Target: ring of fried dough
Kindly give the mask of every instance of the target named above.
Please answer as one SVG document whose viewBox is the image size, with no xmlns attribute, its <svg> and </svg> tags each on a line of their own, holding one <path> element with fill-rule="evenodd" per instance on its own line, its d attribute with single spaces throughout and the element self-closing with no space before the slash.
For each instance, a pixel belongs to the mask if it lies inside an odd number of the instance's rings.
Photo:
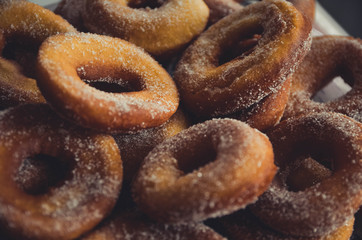
<svg viewBox="0 0 362 240">
<path fill-rule="evenodd" d="M 134 210 L 130 210 L 119 213 L 115 213 L 105 222 L 99 227 L 88 234 L 80 240 L 113 240 L 126 239 L 149 240 L 149 239 L 166 240 L 176 239 L 181 240 L 188 240 L 192 239 L 203 240 L 226 240 L 223 237 L 208 227 L 201 223 L 191 223 L 175 225 L 155 223 L 139 212 Z"/>
<path fill-rule="evenodd" d="M 0 51 L 1 53 L 8 41 L 16 41 L 25 44 L 33 43 L 35 49 L 48 37 L 59 33 L 76 32 L 76 30 L 66 21 L 49 10 L 28 1 L 17 0 L 13 1 L 9 0 L 5 0 L 0 2 L 0 40 Z M 0 56 L 0 106 L 13 106 L 22 103 L 31 103 L 46 102 L 37 87 L 35 79 L 24 76 L 19 65 Z"/>
<path fill-rule="evenodd" d="M 238 1 L 231 0 L 204 0 L 210 11 L 210 14 L 208 22 L 209 24 L 213 24 L 222 18 L 234 12 L 242 9 L 244 7 L 237 2 Z"/>
<path fill-rule="evenodd" d="M 134 130 L 158 126 L 167 121 L 175 112 L 178 106 L 178 92 L 172 79 L 166 71 L 151 57 L 141 49 L 123 40 L 110 37 L 90 34 L 58 35 L 47 39 L 42 45 L 39 51 L 38 62 L 38 86 L 46 100 L 62 115 L 80 125 L 105 131 L 116 132 Z M 100 90 L 86 84 L 84 80 L 91 82 L 101 81 L 130 87 L 130 92 L 113 93 Z"/>
<path fill-rule="evenodd" d="M 190 126 L 184 114 L 181 110 L 177 110 L 175 114 L 165 123 L 160 126 L 153 128 L 151 128 L 125 134 L 121 134 L 113 135 L 121 153 L 124 171 L 124 181 L 128 183 L 132 181 L 133 177 L 137 174 L 139 168 L 142 162 L 147 155 L 154 147 L 162 142 L 166 139 L 171 137 Z"/>
<path fill-rule="evenodd" d="M 186 44 L 203 31 L 207 23 L 209 15 L 209 10 L 205 3 L 201 0 L 170 0 L 165 2 L 158 8 L 153 9 L 147 8 L 129 8 L 130 0 L 125 0 L 121 1 L 117 0 L 104 1 L 100 0 L 86 0 L 85 10 L 82 14 L 85 26 L 91 31 L 96 33 L 105 34 L 124 39 L 141 47 L 151 54 L 157 56 L 164 55 L 177 50 Z"/>
<path fill-rule="evenodd" d="M 201 221 L 211 217 L 222 216 L 244 207 L 248 204 L 255 201 L 257 197 L 266 190 L 276 171 L 273 161 L 273 151 L 267 138 L 258 131 L 239 121 L 230 119 L 214 119 L 191 127 L 168 139 L 153 149 L 145 159 L 133 183 L 133 194 L 135 201 L 142 211 L 150 217 L 159 221 L 173 223 L 180 222 Z"/>
<path fill-rule="evenodd" d="M 253 213 L 266 224 L 278 231 L 288 235 L 303 237 L 320 237 L 331 233 L 351 219 L 362 203 L 362 150 L 361 146 L 362 136 L 362 124 L 342 114 L 329 112 L 305 115 L 298 118 L 291 118 L 284 121 L 271 130 L 268 135 L 274 147 L 275 163 L 279 167 L 279 171 L 270 187 L 252 207 Z M 311 157 L 322 162 L 331 168 L 333 174 L 314 185 L 303 190 L 293 191 L 288 188 L 286 168 L 300 157 Z"/>
<path fill-rule="evenodd" d="M 284 235 L 274 231 L 261 223 L 257 218 L 250 213 L 245 211 L 243 212 L 238 212 L 234 214 L 221 219 L 217 220 L 220 230 L 227 236 L 229 240 L 235 240 L 239 239 L 248 240 L 271 240 L 269 239 L 276 240 L 349 240 L 353 232 L 354 221 L 353 217 L 345 224 L 337 229 L 333 232 L 327 235 L 320 237 L 296 237 Z"/>
<path fill-rule="evenodd" d="M 5 111 L 0 118 L 0 182 L 0 215 L 2 227 L 4 227 L 19 239 L 73 239 L 94 227 L 111 211 L 118 197 L 122 181 L 122 164 L 117 146 L 113 138 L 108 135 L 89 132 L 64 122 L 45 104 L 32 105 L 26 104 Z M 69 175 L 58 184 L 50 188 L 48 192 L 38 195 L 32 195 L 25 192 L 18 185 L 13 175 L 17 170 L 24 159 L 34 157 L 40 155 L 45 155 L 51 158 L 56 158 L 69 166 Z"/>
<path fill-rule="evenodd" d="M 334 36 L 322 36 L 313 38 L 312 48 L 293 76 L 293 82 L 289 100 L 285 111 L 284 118 L 295 116 L 309 112 L 313 112 L 332 111 L 342 113 L 351 117 L 358 121 L 362 122 L 362 75 L 361 71 L 362 65 L 362 40 L 350 37 Z M 353 88 L 343 96 L 334 100 L 324 103 L 316 102 L 311 99 L 317 92 L 333 80 L 334 77 L 339 75 L 343 77 L 346 82 Z"/>
<path fill-rule="evenodd" d="M 198 116 L 204 117 L 228 115 L 249 107 L 267 96 L 283 83 L 309 50 L 311 25 L 290 3 L 280 0 L 268 0 L 247 6 L 243 9 L 228 16 L 219 21 L 202 34 L 185 52 L 175 70 L 174 78 L 179 88 L 181 98 L 185 104 L 185 108 Z M 263 28 L 263 32 L 254 51 L 245 56 L 243 55 L 219 66 L 219 58 L 225 48 L 229 47 L 240 40 L 240 36 L 247 35 L 259 30 Z"/>
</svg>

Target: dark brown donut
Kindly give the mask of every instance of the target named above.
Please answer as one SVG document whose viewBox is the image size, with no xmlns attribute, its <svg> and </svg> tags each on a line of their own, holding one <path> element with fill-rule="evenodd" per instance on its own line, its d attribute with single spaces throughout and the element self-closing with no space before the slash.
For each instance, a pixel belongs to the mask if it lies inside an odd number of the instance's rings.
<svg viewBox="0 0 362 240">
<path fill-rule="evenodd" d="M 122 181 L 122 164 L 117 146 L 112 136 L 89 132 L 64 122 L 52 111 L 48 105 L 42 105 L 24 105 L 2 112 L 0 118 L 0 226 L 6 231 L 19 239 L 73 239 L 90 230 L 102 220 L 112 209 L 118 197 Z M 55 185 L 50 187 L 47 192 L 35 195 L 25 192 L 19 184 L 19 180 L 14 176 L 24 159 L 36 157 L 43 154 L 50 161 L 55 158 L 68 166 L 68 174 Z"/>
<path fill-rule="evenodd" d="M 273 145 L 276 165 L 280 168 L 270 187 L 251 208 L 254 214 L 263 222 L 279 232 L 299 237 L 320 237 L 334 231 L 350 220 L 359 208 L 362 202 L 362 124 L 344 115 L 337 113 L 316 113 L 302 116 L 298 118 L 291 118 L 281 123 L 271 130 L 268 135 Z M 291 190 L 287 183 L 288 179 L 288 168 L 294 161 L 309 157 L 319 161 L 330 168 L 333 174 L 315 185 L 302 190 Z"/>
</svg>

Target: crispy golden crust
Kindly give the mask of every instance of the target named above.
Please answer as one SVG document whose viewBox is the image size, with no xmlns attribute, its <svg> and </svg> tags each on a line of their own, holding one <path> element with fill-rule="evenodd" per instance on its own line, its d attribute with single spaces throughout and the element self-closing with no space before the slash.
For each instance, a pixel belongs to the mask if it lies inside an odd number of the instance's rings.
<svg viewBox="0 0 362 240">
<path fill-rule="evenodd" d="M 351 219 L 362 203 L 362 150 L 361 146 L 362 140 L 362 124 L 344 115 L 330 112 L 332 113 L 316 113 L 302 116 L 298 118 L 291 118 L 279 124 L 268 133 L 274 149 L 276 164 L 280 169 L 269 189 L 261 196 L 256 204 L 252 206 L 252 211 L 264 222 L 271 227 L 288 235 L 308 237 L 319 237 L 331 233 Z M 301 157 L 310 157 L 330 167 L 333 174 L 314 185 L 303 190 L 291 191 L 288 185 L 288 167 Z"/>
<path fill-rule="evenodd" d="M 196 115 L 204 117 L 228 115 L 247 108 L 263 99 L 274 91 L 283 83 L 309 50 L 311 25 L 290 3 L 279 0 L 269 0 L 258 3 L 252 4 L 239 11 L 224 18 L 212 26 L 205 32 L 187 49 L 179 63 L 174 74 L 174 78 L 179 88 L 180 94 L 187 110 Z M 225 48 L 229 47 L 238 42 L 243 35 L 248 35 L 260 29 L 263 29 L 262 36 L 253 52 L 245 56 L 241 56 L 219 66 L 219 58 Z"/>
<path fill-rule="evenodd" d="M 160 56 L 179 49 L 189 42 L 201 32 L 206 26 L 209 14 L 209 10 L 205 3 L 201 0 L 170 0 L 165 3 L 159 8 L 151 9 L 143 8 L 139 9 L 135 9 L 128 6 L 129 1 L 107 0 L 109 1 L 95 0 L 87 0 L 85 10 L 83 13 L 84 24 L 89 30 L 96 33 L 105 34 L 121 38 L 140 46 L 153 55 Z"/>
<path fill-rule="evenodd" d="M 267 138 L 258 131 L 239 121 L 228 119 L 214 119 L 201 124 L 195 125 L 171 138 L 166 140 L 151 151 L 143 163 L 133 185 L 133 196 L 140 209 L 150 217 L 159 221 L 172 223 L 181 222 L 192 222 L 201 221 L 211 217 L 222 216 L 244 207 L 248 204 L 256 200 L 258 196 L 266 190 L 276 171 L 273 161 L 273 151 Z"/>
<path fill-rule="evenodd" d="M 19 0 L 12 1 L 6 0 L 0 2 L 0 40 L 0 52 L 4 49 L 6 44 L 17 39 L 18 44 L 30 44 L 34 45 L 34 52 L 42 42 L 48 37 L 60 33 L 73 32 L 77 31 L 72 26 L 63 19 L 50 11 L 30 2 Z M 35 79 L 25 76 L 21 70 L 23 67 L 13 62 L 0 57 L 0 106 L 13 106 L 22 103 L 39 103 L 45 101 L 37 87 Z"/>
<path fill-rule="evenodd" d="M 284 118 L 287 118 L 310 112 L 315 112 L 332 111 L 342 113 L 351 117 L 358 121 L 362 122 L 362 74 L 360 70 L 362 67 L 362 41 L 351 37 L 333 36 L 322 36 L 313 38 L 312 47 L 305 59 L 299 67 L 293 77 L 293 83 L 289 100 L 285 111 Z M 316 102 L 310 99 L 321 89 L 334 79 L 337 76 L 342 76 L 347 83 L 352 86 L 352 90 L 343 96 L 334 100 L 324 103 Z"/>
<path fill-rule="evenodd" d="M 73 239 L 94 227 L 111 211 L 118 197 L 122 180 L 122 164 L 118 148 L 113 138 L 108 135 L 88 132 L 62 121 L 46 104 L 38 105 L 24 105 L 4 111 L 0 117 L 0 178 L 1 182 L 0 201 L 0 217 L 3 228 L 20 239 Z M 13 175 L 18 169 L 24 159 L 38 156 L 43 155 L 55 158 L 69 166 L 69 171 L 66 175 L 66 179 L 61 179 L 57 185 L 51 187 L 46 193 L 38 195 L 28 194 L 21 189 Z"/>
<path fill-rule="evenodd" d="M 178 106 L 178 94 L 175 84 L 169 75 L 160 65 L 141 49 L 123 40 L 91 34 L 76 34 L 72 35 L 60 35 L 52 37 L 43 43 L 39 51 L 38 64 L 39 76 L 38 83 L 39 87 L 47 101 L 62 115 L 81 125 L 100 130 L 113 132 L 128 131 L 158 126 L 167 121 L 175 112 Z M 97 81 L 116 84 L 131 87 L 131 92 L 113 93 L 99 90 L 86 84 L 81 78 L 91 83 Z"/>
</svg>

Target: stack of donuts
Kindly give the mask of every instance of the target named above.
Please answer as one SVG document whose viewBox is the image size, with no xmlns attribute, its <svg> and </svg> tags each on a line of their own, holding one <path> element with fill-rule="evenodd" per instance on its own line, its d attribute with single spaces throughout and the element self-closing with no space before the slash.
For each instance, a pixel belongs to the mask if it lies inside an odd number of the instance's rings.
<svg viewBox="0 0 362 240">
<path fill-rule="evenodd" d="M 130 239 L 267 240 L 347 240 L 352 236 L 355 221 L 360 221 L 358 211 L 362 204 L 362 43 L 359 38 L 335 36 L 311 37 L 315 0 L 266 0 L 249 3 L 231 0 L 62 0 L 54 12 L 25 0 L 0 0 L 0 177 L 0 238 L 8 240 L 27 239 L 56 239 L 111 240 Z M 341 97 L 324 103 L 314 101 L 313 97 L 338 75 L 353 89 Z"/>
</svg>

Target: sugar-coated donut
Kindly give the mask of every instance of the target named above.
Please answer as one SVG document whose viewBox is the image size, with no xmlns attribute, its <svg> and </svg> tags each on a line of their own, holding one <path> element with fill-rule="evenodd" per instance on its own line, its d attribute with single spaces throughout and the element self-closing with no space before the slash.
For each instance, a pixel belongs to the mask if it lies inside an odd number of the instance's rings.
<svg viewBox="0 0 362 240">
<path fill-rule="evenodd" d="M 218 227 L 223 234 L 230 240 L 241 240 L 239 239 L 248 240 L 349 240 L 351 236 L 353 231 L 354 221 L 353 217 L 345 224 L 333 232 L 327 235 L 319 237 L 296 237 L 285 235 L 279 233 L 274 231 L 261 223 L 257 218 L 247 211 L 241 211 L 217 220 Z"/>
<path fill-rule="evenodd" d="M 213 25 L 198 38 L 185 52 L 175 70 L 174 77 L 179 89 L 181 98 L 185 104 L 185 108 L 194 114 L 202 117 L 221 116 L 231 114 L 247 108 L 264 98 L 273 92 L 283 83 L 309 50 L 311 25 L 290 3 L 282 0 L 268 0 L 247 6 L 243 9 L 224 18 Z M 223 51 L 234 46 L 244 37 L 261 30 L 262 33 L 257 45 L 253 51 L 220 65 L 219 61 Z"/>
<path fill-rule="evenodd" d="M 274 229 L 285 234 L 302 237 L 319 237 L 329 234 L 348 222 L 359 208 L 362 202 L 362 124 L 342 114 L 330 112 L 305 115 L 298 118 L 291 118 L 282 122 L 268 133 L 269 138 L 273 145 L 275 156 L 275 162 L 279 170 L 270 187 L 251 208 L 254 214 L 262 221 Z M 315 185 L 302 190 L 290 190 L 287 183 L 288 175 L 288 166 L 302 157 L 314 159 L 329 167 L 333 174 Z"/>
<path fill-rule="evenodd" d="M 122 164 L 117 146 L 113 138 L 108 135 L 89 132 L 62 121 L 46 104 L 30 105 L 25 104 L 2 112 L 0 118 L 0 210 L 1 228 L 5 228 L 7 232 L 19 239 L 73 239 L 94 227 L 111 211 L 118 197 L 122 181 Z M 46 193 L 35 195 L 28 194 L 20 187 L 14 175 L 24 159 L 36 157 L 41 155 L 47 157 L 49 162 L 54 158 L 68 165 L 68 172 L 60 182 L 50 188 Z"/>
<path fill-rule="evenodd" d="M 45 101 L 37 87 L 35 79 L 29 76 L 25 76 L 22 70 L 27 66 L 24 65 L 30 65 L 30 68 L 34 69 L 37 49 L 44 40 L 48 37 L 60 33 L 73 32 L 77 31 L 71 25 L 59 16 L 44 8 L 33 3 L 24 0 L 4 0 L 0 2 L 0 52 L 2 52 L 0 59 L 0 106 L 6 107 L 16 105 L 20 103 L 36 103 Z M 4 52 L 8 52 L 15 54 L 17 45 L 25 46 L 26 49 L 32 48 L 34 63 L 26 63 L 22 65 L 17 64 L 3 57 Z M 14 44 L 14 48 L 6 49 L 10 44 Z"/>
<path fill-rule="evenodd" d="M 166 139 L 171 137 L 183 130 L 187 128 L 189 124 L 185 116 L 181 110 L 177 110 L 177 112 L 165 123 L 158 127 L 147 129 L 142 130 L 135 132 L 125 134 L 121 134 L 113 135 L 119 148 L 121 153 L 124 171 L 124 180 L 127 182 L 131 182 L 132 179 L 136 174 L 142 162 L 147 155 L 154 147 L 162 142 Z"/>
<path fill-rule="evenodd" d="M 168 139 L 153 149 L 145 159 L 133 183 L 133 195 L 138 207 L 150 217 L 163 222 L 190 222 L 201 221 L 211 217 L 222 216 L 244 207 L 248 204 L 256 200 L 258 196 L 266 190 L 276 171 L 273 161 L 273 152 L 267 137 L 258 131 L 239 121 L 230 119 L 214 119 L 191 127 Z"/>
<path fill-rule="evenodd" d="M 205 3 L 201 0 L 169 0 L 164 2 L 160 7 L 152 9 L 150 8 L 132 8 L 132 1 L 128 0 L 124 1 L 112 0 L 105 1 L 101 0 L 86 0 L 85 10 L 82 14 L 85 26 L 92 32 L 119 37 L 135 44 L 143 48 L 148 52 L 155 56 L 165 55 L 177 50 L 186 44 L 203 31 L 207 23 L 209 14 L 209 10 Z"/>
<path fill-rule="evenodd" d="M 242 9 L 243 7 L 241 4 L 234 0 L 204 0 L 210 11 L 209 21 L 208 19 L 209 24 L 213 24 L 222 18 L 234 12 Z"/>
<path fill-rule="evenodd" d="M 178 106 L 178 93 L 174 82 L 167 72 L 153 59 L 141 49 L 132 44 L 120 39 L 92 34 L 73 34 L 69 35 L 58 35 L 47 39 L 40 48 L 38 60 L 38 86 L 46 100 L 63 116 L 81 125 L 99 130 L 116 132 L 134 130 L 158 126 L 167 121 L 175 112 Z M 124 87 L 129 92 L 106 92 L 87 85 L 85 81 L 91 84 L 101 83 L 112 84 Z"/>
<path fill-rule="evenodd" d="M 152 239 L 163 240 L 171 240 L 175 239 L 180 240 L 227 240 L 208 227 L 201 223 L 192 223 L 175 225 L 155 223 L 139 212 L 132 210 L 115 214 L 106 222 L 80 240 L 125 240 L 123 239 L 132 240 L 148 240 Z"/>
<path fill-rule="evenodd" d="M 362 40 L 350 37 L 334 36 L 322 36 L 313 38 L 312 48 L 293 76 L 293 82 L 289 100 L 284 114 L 284 118 L 312 112 L 333 111 L 342 113 L 351 117 L 358 121 L 362 122 L 362 74 L 361 70 L 362 66 Z M 347 83 L 352 86 L 352 90 L 347 93 L 343 96 L 334 100 L 324 103 L 316 102 L 311 99 L 317 92 L 333 80 L 337 76 L 342 76 Z"/>
</svg>

